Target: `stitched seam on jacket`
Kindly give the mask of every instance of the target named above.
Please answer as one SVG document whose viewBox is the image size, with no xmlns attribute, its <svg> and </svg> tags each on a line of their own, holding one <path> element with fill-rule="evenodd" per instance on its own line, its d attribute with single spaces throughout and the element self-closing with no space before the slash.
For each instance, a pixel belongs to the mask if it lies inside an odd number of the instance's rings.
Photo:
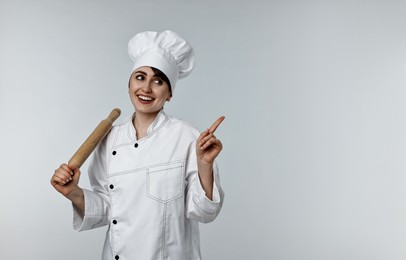
<svg viewBox="0 0 406 260">
<path fill-rule="evenodd" d="M 165 116 L 165 120 L 161 123 L 159 127 L 150 133 L 146 136 L 142 138 L 137 140 L 133 137 L 128 129 L 127 127 L 127 135 L 130 140 L 132 140 L 132 142 L 139 142 L 147 139 L 151 137 L 156 133 L 169 121 L 169 117 L 164 113 L 163 115 Z M 157 122 L 153 122 L 153 124 L 157 124 Z"/>
<path fill-rule="evenodd" d="M 133 173 L 141 171 L 146 171 L 144 170 L 150 169 L 156 167 L 162 166 L 169 165 L 177 163 L 182 163 L 186 160 L 185 159 L 182 159 L 178 160 L 169 162 L 161 163 L 150 165 L 143 167 L 129 170 L 117 172 L 112 173 L 107 176 L 110 177 L 126 174 Z"/>
<path fill-rule="evenodd" d="M 163 215 L 163 223 L 162 238 L 161 255 L 161 259 L 166 259 L 166 235 L 167 221 L 166 217 L 167 209 L 167 204 L 164 204 Z"/>
<path fill-rule="evenodd" d="M 152 199 L 161 203 L 169 203 L 174 201 L 182 197 L 183 197 L 182 188 L 183 186 L 184 188 L 184 175 L 185 161 L 183 160 L 180 162 L 172 162 L 165 165 L 180 164 L 179 166 L 169 168 L 159 169 L 161 170 L 151 171 L 150 169 L 159 167 L 160 166 L 155 166 L 148 169 L 146 173 L 147 192 L 146 196 Z M 176 168 L 182 168 L 182 175 L 180 179 L 181 183 L 180 182 L 180 187 L 179 194 L 169 199 L 161 199 L 151 194 L 150 189 L 150 179 L 149 174 L 150 172 L 154 173 L 166 170 L 174 169 L 178 169 Z"/>
</svg>

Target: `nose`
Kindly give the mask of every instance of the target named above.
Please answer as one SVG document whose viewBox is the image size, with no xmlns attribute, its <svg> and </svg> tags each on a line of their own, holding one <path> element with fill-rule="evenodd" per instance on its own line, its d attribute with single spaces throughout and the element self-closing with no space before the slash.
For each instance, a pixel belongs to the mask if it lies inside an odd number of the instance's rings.
<svg viewBox="0 0 406 260">
<path fill-rule="evenodd" d="M 144 81 L 142 87 L 142 91 L 146 93 L 150 93 L 151 91 L 151 82 L 149 81 Z"/>
</svg>

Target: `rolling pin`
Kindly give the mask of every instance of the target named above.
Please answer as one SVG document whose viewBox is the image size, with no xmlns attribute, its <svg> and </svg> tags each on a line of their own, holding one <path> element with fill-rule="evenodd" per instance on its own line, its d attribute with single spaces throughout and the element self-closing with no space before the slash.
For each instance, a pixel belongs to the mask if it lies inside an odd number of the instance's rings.
<svg viewBox="0 0 406 260">
<path fill-rule="evenodd" d="M 111 111 L 108 117 L 100 122 L 99 124 L 84 142 L 74 154 L 68 162 L 68 166 L 75 166 L 79 169 L 94 150 L 99 143 L 108 133 L 111 130 L 113 122 L 120 116 L 122 110 L 116 108 Z"/>
</svg>

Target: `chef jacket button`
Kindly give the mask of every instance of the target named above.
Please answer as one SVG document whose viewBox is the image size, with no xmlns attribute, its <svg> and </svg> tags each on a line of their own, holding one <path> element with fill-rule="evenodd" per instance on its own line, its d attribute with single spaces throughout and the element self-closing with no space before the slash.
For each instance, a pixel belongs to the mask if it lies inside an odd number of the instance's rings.
<svg viewBox="0 0 406 260">
<path fill-rule="evenodd" d="M 111 184 L 109 187 L 110 189 L 114 189 L 114 185 Z"/>
<path fill-rule="evenodd" d="M 136 149 L 138 147 L 138 143 L 135 143 L 134 146 Z"/>
<path fill-rule="evenodd" d="M 117 155 L 115 154 L 118 152 L 114 151 L 112 153 L 113 155 Z"/>
<path fill-rule="evenodd" d="M 113 224 L 117 224 L 117 220 L 113 220 L 112 222 Z"/>
<path fill-rule="evenodd" d="M 118 254 L 117 256 L 116 254 L 115 259 L 118 260 L 119 258 Z"/>
</svg>

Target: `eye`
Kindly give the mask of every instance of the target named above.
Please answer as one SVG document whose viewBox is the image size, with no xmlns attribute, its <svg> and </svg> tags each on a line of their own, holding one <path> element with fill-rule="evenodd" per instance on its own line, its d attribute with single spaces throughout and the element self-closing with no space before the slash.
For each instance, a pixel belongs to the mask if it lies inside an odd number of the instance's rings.
<svg viewBox="0 0 406 260">
<path fill-rule="evenodd" d="M 163 85 L 163 81 L 162 80 L 158 78 L 159 79 L 155 79 L 154 82 L 155 84 L 159 85 Z"/>
<path fill-rule="evenodd" d="M 141 74 L 135 74 L 134 78 L 137 80 L 144 80 L 145 78 L 145 76 Z"/>
</svg>

